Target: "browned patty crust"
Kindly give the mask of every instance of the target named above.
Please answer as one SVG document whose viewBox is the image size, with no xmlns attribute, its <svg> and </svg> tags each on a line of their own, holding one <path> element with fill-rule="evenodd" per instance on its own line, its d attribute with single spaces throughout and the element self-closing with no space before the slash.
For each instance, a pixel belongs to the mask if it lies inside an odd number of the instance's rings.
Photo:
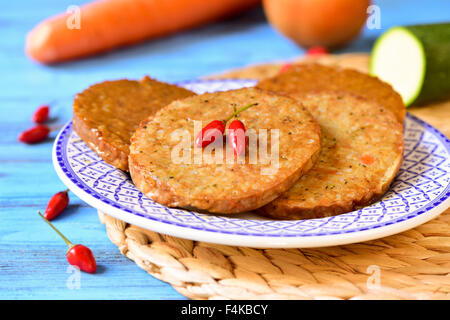
<svg viewBox="0 0 450 320">
<path fill-rule="evenodd" d="M 263 80 L 258 83 L 257 87 L 267 90 L 292 96 L 296 98 L 300 98 L 304 95 L 313 92 L 330 92 L 330 91 L 351 93 L 374 101 L 383 106 L 394 113 L 398 120 L 403 124 L 406 113 L 405 107 L 401 97 L 391 86 L 375 77 L 365 74 L 355 70 L 326 66 L 315 63 L 295 64 L 286 71 L 274 77 Z"/>
<path fill-rule="evenodd" d="M 270 202 L 292 186 L 302 174 L 311 168 L 320 151 L 320 127 L 308 111 L 294 99 L 273 94 L 254 87 L 224 92 L 209 93 L 176 101 L 161 110 L 141 123 L 131 140 L 129 161 L 131 177 L 137 188 L 156 202 L 171 207 L 194 208 L 216 213 L 237 213 L 256 209 Z M 245 156 L 245 163 L 228 163 L 222 156 L 223 162 L 200 163 L 193 161 L 195 149 L 205 156 L 205 149 L 194 148 L 194 120 L 202 121 L 201 128 L 213 120 L 222 120 L 235 110 L 252 103 L 258 104 L 238 115 L 240 119 L 246 126 L 248 131 L 255 130 L 258 134 L 261 129 L 279 129 L 279 167 L 270 174 L 262 174 L 262 169 L 269 169 L 274 163 L 263 163 L 259 157 L 257 163 L 250 163 L 248 150 Z M 190 137 L 188 152 L 192 159 L 187 163 L 173 163 L 172 150 L 180 143 L 181 137 L 173 137 L 175 130 L 187 130 Z M 216 149 L 220 154 L 224 155 L 223 149 Z"/>
<path fill-rule="evenodd" d="M 177 86 L 161 82 L 146 77 L 139 81 L 125 80 L 107 81 L 93 85 L 75 96 L 73 107 L 73 126 L 78 135 L 106 162 L 124 171 L 128 171 L 128 159 L 130 139 L 140 122 L 174 100 L 194 95 L 193 92 Z"/>
<path fill-rule="evenodd" d="M 401 165 L 403 150 L 403 140 L 402 127 L 398 122 L 392 112 L 377 104 L 364 98 L 345 93 L 340 94 L 332 92 L 305 95 L 301 101 L 310 111 L 319 123 L 322 129 L 322 150 L 318 160 L 313 168 L 307 173 L 290 189 L 271 203 L 261 208 L 258 212 L 266 216 L 283 219 L 302 219 L 326 217 L 351 211 L 360 206 L 367 205 L 386 192 Z"/>
</svg>

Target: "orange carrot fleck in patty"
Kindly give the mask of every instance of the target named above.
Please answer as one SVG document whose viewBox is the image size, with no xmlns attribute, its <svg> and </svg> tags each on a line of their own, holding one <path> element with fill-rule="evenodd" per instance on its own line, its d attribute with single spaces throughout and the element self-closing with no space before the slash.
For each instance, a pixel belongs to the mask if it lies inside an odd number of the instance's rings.
<svg viewBox="0 0 450 320">
<path fill-rule="evenodd" d="M 374 163 L 375 162 L 375 158 L 373 156 L 369 155 L 364 155 L 359 158 L 359 159 L 362 163 L 366 165 L 370 165 Z"/>
</svg>

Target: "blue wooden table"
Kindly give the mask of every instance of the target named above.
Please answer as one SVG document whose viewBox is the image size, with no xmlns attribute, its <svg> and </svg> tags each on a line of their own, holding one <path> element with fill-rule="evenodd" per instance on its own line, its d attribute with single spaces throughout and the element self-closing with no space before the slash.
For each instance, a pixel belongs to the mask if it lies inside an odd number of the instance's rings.
<svg viewBox="0 0 450 320">
<path fill-rule="evenodd" d="M 28 146 L 17 142 L 17 133 L 31 126 L 30 116 L 38 105 L 55 101 L 54 113 L 58 117 L 56 125 L 69 120 L 71 116 L 71 97 L 91 84 L 109 79 L 125 78 L 140 78 L 148 74 L 159 79 L 172 82 L 190 79 L 253 63 L 291 58 L 303 54 L 302 50 L 276 32 L 266 23 L 262 10 L 255 10 L 237 18 L 103 55 L 55 66 L 42 66 L 28 60 L 23 52 L 25 34 L 41 19 L 65 10 L 69 5 L 82 3 L 87 1 L 71 0 L 11 1 L 1 0 L 0 23 L 0 216 L 0 299 L 182 299 L 183 297 L 167 284 L 153 278 L 119 253 L 118 249 L 108 240 L 103 225 L 99 222 L 96 212 L 72 194 L 69 209 L 54 222 L 73 242 L 86 244 L 92 249 L 98 260 L 99 271 L 96 275 L 81 274 L 79 289 L 69 285 L 72 275 L 65 258 L 65 245 L 36 214 L 37 209 L 44 209 L 48 200 L 55 192 L 65 189 L 53 169 L 51 158 L 52 139 L 38 145 Z M 396 24 L 419 23 L 450 20 L 450 1 L 404 1 L 385 0 L 376 2 L 381 8 L 381 30 L 365 28 L 361 37 L 341 51 L 369 51 L 375 38 L 384 30 Z"/>
</svg>

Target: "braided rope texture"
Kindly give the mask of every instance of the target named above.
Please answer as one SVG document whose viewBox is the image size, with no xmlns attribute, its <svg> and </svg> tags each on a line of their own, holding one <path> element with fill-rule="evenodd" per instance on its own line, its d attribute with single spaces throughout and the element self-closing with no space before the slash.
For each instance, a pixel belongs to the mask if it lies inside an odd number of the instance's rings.
<svg viewBox="0 0 450 320">
<path fill-rule="evenodd" d="M 119 248 L 120 252 L 154 277 L 170 284 L 181 294 L 192 299 L 450 299 L 450 209 L 434 220 L 406 232 L 376 240 L 348 245 L 309 249 L 258 249 L 228 246 L 188 240 L 172 237 L 137 227 L 99 212 L 99 218 L 105 225 L 109 239 Z M 348 54 L 337 56 L 317 57 L 320 63 L 358 69 L 363 72 L 367 71 L 368 59 L 367 54 Z M 258 65 L 232 71 L 214 78 L 263 78 L 278 73 L 282 63 L 267 65 Z"/>
<path fill-rule="evenodd" d="M 105 225 L 109 239 L 118 247 L 121 253 L 131 259 L 140 267 L 156 278 L 169 283 L 181 294 L 192 299 L 450 299 L 450 210 L 433 220 L 412 230 L 377 240 L 341 246 L 309 249 L 255 249 L 244 247 L 235 247 L 181 239 L 161 234 L 134 226 L 99 212 L 100 219 Z"/>
</svg>

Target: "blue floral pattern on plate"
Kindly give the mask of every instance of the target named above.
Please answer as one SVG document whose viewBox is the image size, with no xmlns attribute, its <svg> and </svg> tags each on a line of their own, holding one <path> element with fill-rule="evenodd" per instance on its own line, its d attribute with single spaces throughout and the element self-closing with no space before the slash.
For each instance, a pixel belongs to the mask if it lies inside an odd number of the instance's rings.
<svg viewBox="0 0 450 320">
<path fill-rule="evenodd" d="M 215 234 L 238 235 L 256 237 L 317 237 L 333 235 L 342 235 L 380 228 L 399 223 L 424 214 L 446 201 L 450 195 L 450 142 L 444 135 L 431 126 L 409 114 L 405 120 L 405 143 L 404 160 L 400 170 L 389 191 L 376 203 L 356 211 L 328 218 L 306 220 L 286 221 L 264 219 L 256 216 L 231 216 L 211 215 L 184 210 L 168 208 L 152 201 L 138 190 L 130 179 L 129 175 L 107 164 L 84 143 L 72 129 L 72 122 L 66 124 L 55 141 L 54 154 L 54 163 L 58 173 L 65 182 L 78 190 L 72 190 L 84 199 L 91 199 L 102 205 L 100 209 L 107 212 L 109 208 L 118 209 L 126 215 L 131 215 L 169 225 L 177 226 L 191 231 L 200 230 Z M 255 80 L 198 80 L 179 84 L 198 93 L 233 89 L 255 85 Z"/>
</svg>

